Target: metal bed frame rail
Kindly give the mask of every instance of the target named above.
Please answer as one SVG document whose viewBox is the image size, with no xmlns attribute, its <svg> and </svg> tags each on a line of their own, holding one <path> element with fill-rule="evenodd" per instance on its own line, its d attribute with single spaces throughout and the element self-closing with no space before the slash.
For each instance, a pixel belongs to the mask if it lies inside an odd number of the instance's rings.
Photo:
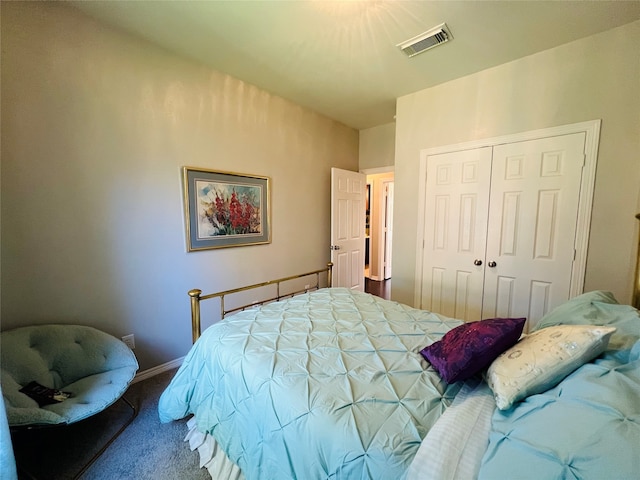
<svg viewBox="0 0 640 480">
<path fill-rule="evenodd" d="M 636 261 L 636 266 L 634 282 L 633 297 L 633 306 L 638 309 L 640 309 L 640 237 L 639 235 L 638 245 L 638 249 Z M 634 217 L 640 221 L 640 212 Z"/>
<path fill-rule="evenodd" d="M 220 298 L 221 310 L 220 309 L 221 319 L 224 319 L 227 314 L 242 310 L 251 307 L 290 297 L 320 288 L 320 275 L 326 272 L 327 276 L 327 286 L 332 286 L 332 271 L 333 263 L 329 262 L 325 268 L 305 273 L 277 279 L 219 292 L 203 295 L 201 289 L 193 289 L 188 292 L 191 299 L 192 336 L 194 344 L 201 334 L 201 325 L 200 302 L 204 300 L 215 298 Z M 265 287 L 271 285 L 276 285 L 276 295 L 270 298 L 246 304 L 226 310 L 225 307 L 225 297 L 229 295 L 253 289 Z M 315 284 L 300 290 L 281 294 L 280 287 L 282 283 L 296 279 L 307 277 L 312 275 L 316 275 Z"/>
</svg>

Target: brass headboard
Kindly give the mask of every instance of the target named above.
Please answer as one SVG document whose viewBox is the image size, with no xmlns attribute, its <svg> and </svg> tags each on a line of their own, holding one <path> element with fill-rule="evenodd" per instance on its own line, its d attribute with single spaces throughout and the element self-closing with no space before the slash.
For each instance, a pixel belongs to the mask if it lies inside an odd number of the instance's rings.
<svg viewBox="0 0 640 480">
<path fill-rule="evenodd" d="M 638 248 L 638 252 L 636 262 L 636 269 L 634 282 L 633 301 L 633 306 L 638 309 L 640 309 L 640 238 L 639 236 Z M 640 220 L 640 213 L 636 215 L 636 219 Z"/>
<path fill-rule="evenodd" d="M 255 306 L 289 297 L 312 290 L 316 290 L 320 288 L 320 275 L 326 272 L 327 276 L 327 286 L 332 286 L 332 271 L 333 263 L 329 262 L 325 268 L 301 274 L 268 281 L 234 289 L 203 295 L 201 289 L 192 289 L 187 293 L 191 298 L 192 336 L 194 344 L 201 334 L 200 302 L 212 298 L 220 298 L 221 306 L 221 319 L 224 319 L 227 314 Z M 269 286 L 270 285 L 276 285 L 276 296 L 256 302 L 245 304 L 225 311 L 225 296 L 253 289 Z M 315 284 L 306 286 L 304 289 L 281 294 L 280 288 L 280 284 L 292 280 L 306 277 L 315 275 Z"/>
</svg>

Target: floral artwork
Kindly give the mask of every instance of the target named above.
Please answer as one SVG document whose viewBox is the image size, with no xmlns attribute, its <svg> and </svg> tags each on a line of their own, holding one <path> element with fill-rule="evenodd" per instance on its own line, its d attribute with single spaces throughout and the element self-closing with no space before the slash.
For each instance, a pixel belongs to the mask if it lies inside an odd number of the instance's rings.
<svg viewBox="0 0 640 480">
<path fill-rule="evenodd" d="M 262 195 L 260 186 L 255 186 L 235 184 L 206 182 L 196 182 L 198 197 L 198 237 L 203 238 L 222 235 L 244 235 L 261 233 L 260 202 Z"/>
<path fill-rule="evenodd" d="M 187 250 L 191 251 L 215 248 L 270 243 L 271 239 L 269 220 L 269 178 L 257 176 L 184 167 L 183 171 L 187 233 Z"/>
</svg>

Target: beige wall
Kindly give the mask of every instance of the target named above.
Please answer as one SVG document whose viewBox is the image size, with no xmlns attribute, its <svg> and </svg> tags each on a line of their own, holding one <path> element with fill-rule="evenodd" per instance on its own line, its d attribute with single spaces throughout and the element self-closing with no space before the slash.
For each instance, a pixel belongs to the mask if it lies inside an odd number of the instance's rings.
<svg viewBox="0 0 640 480">
<path fill-rule="evenodd" d="M 359 135 L 359 166 L 360 170 L 373 169 L 391 166 L 394 166 L 395 150 L 395 130 L 396 124 L 394 122 L 366 129 L 360 130 Z"/>
<path fill-rule="evenodd" d="M 640 21 L 400 98 L 397 103 L 395 177 L 395 201 L 393 258 L 394 264 L 392 298 L 413 305 L 415 265 L 419 153 L 421 149 L 602 118 L 602 123 L 585 286 L 585 291 L 596 289 L 610 290 L 622 302 L 630 302 L 639 227 L 634 217 L 639 204 L 640 184 L 640 35 Z"/>
<path fill-rule="evenodd" d="M 330 167 L 358 170 L 358 132 L 236 79 L 188 61 L 102 25 L 59 2 L 2 3 L 2 169 L 1 182 L 2 255 L 1 260 L 2 328 L 55 321 L 86 323 L 120 336 L 134 332 L 142 370 L 182 357 L 191 344 L 188 290 L 195 287 L 210 292 L 320 268 L 329 260 L 330 218 Z M 180 169 L 185 165 L 268 176 L 272 179 L 272 244 L 186 253 Z"/>
</svg>

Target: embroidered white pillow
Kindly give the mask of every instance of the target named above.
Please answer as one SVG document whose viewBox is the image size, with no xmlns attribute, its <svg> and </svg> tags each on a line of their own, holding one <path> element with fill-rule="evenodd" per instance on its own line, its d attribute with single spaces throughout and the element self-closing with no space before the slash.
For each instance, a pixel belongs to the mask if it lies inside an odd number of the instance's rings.
<svg viewBox="0 0 640 480">
<path fill-rule="evenodd" d="M 524 337 L 512 347 L 504 352 L 493 361 L 486 374 L 486 380 L 493 393 L 499 410 L 507 410 L 516 402 L 530 395 L 543 392 L 555 386 L 574 370 L 598 356 L 606 349 L 610 337 L 616 329 L 615 327 L 584 325 L 558 325 L 544 328 Z"/>
</svg>

